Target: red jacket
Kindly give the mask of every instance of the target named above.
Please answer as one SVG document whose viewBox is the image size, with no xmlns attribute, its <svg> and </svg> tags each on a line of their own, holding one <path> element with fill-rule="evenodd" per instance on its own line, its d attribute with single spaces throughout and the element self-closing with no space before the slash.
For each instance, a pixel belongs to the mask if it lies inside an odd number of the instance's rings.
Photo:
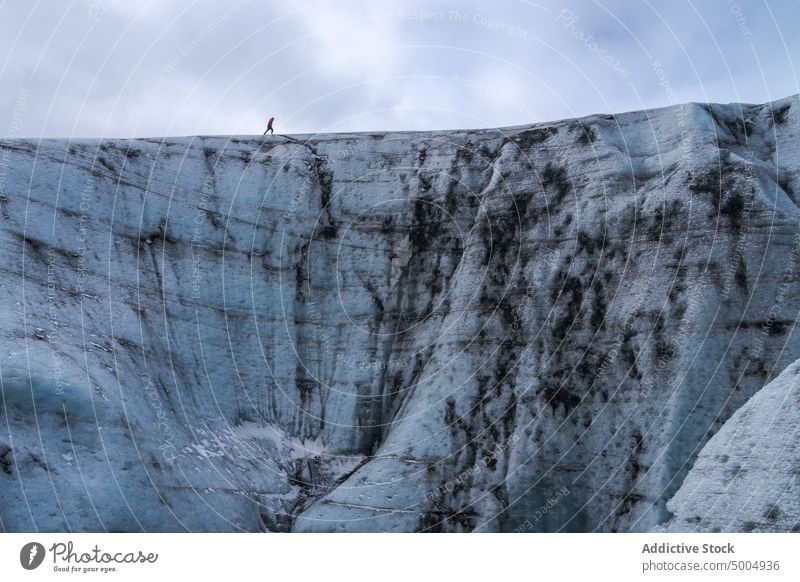
<svg viewBox="0 0 800 582">
<path fill-rule="evenodd" d="M 273 124 L 274 118 L 275 117 L 270 117 L 268 121 L 268 129 L 271 129 Z"/>
</svg>

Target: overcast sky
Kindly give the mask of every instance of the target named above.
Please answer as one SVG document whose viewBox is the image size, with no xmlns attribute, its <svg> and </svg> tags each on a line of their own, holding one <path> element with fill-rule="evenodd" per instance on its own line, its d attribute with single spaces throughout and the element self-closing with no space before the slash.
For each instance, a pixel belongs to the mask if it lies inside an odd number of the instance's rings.
<svg viewBox="0 0 800 582">
<path fill-rule="evenodd" d="M 486 127 L 526 124 L 594 113 L 657 107 L 680 101 L 764 102 L 800 92 L 794 58 L 800 56 L 800 1 L 766 2 L 762 0 L 602 0 L 395 1 L 264 1 L 0 0 L 0 137 L 116 137 L 248 133 L 262 133 L 268 117 L 274 114 L 278 133 Z"/>
</svg>

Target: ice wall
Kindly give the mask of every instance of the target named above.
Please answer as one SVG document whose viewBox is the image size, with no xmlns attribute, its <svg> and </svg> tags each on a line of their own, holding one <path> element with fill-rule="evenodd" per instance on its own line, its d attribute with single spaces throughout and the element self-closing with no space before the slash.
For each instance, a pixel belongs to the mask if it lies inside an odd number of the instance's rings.
<svg viewBox="0 0 800 582">
<path fill-rule="evenodd" d="M 709 437 L 750 397 L 800 355 L 793 326 L 799 303 L 792 255 L 800 223 L 797 96 L 767 105 L 689 105 L 505 129 L 448 132 L 118 140 L 2 141 L 1 316 L 0 517 L 4 530 L 55 530 L 592 531 L 646 530 L 671 517 L 666 506 Z"/>
</svg>

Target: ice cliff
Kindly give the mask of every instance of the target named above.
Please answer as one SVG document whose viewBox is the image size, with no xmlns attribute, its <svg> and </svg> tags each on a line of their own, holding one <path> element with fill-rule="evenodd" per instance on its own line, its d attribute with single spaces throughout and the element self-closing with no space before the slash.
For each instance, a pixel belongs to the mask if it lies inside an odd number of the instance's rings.
<svg viewBox="0 0 800 582">
<path fill-rule="evenodd" d="M 246 136 L 115 140 L 0 140 L 0 245 L 3 259 L 0 280 L 0 529 L 51 531 L 642 531 L 683 518 L 698 487 L 731 492 L 720 511 L 751 486 L 742 479 L 691 480 L 668 505 L 711 436 L 719 432 L 691 475 L 709 471 L 724 452 L 744 472 L 752 460 L 748 447 L 730 444 L 746 421 L 774 415 L 782 424 L 797 418 L 796 405 L 778 414 L 774 383 L 733 414 L 800 355 L 794 324 L 800 303 L 796 256 L 800 229 L 800 107 L 795 96 L 766 105 L 687 105 L 494 130 L 258 137 Z M 789 468 L 761 461 L 758 471 L 790 480 Z M 698 514 L 724 530 L 744 527 L 738 520 Z"/>
</svg>

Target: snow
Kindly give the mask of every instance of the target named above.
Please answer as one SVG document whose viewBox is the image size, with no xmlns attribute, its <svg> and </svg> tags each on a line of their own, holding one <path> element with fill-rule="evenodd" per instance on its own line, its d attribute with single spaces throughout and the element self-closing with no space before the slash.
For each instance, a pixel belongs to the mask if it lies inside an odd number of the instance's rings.
<svg viewBox="0 0 800 582">
<path fill-rule="evenodd" d="M 800 219 L 797 96 L 766 105 L 690 105 L 495 130 L 295 136 L 213 136 L 128 140 L 13 140 L 0 142 L 7 164 L 1 167 L 0 378 L 0 519 L 10 531 L 511 531 L 527 523 L 532 531 L 646 531 L 670 518 L 667 505 L 711 435 L 780 370 L 800 357 L 791 322 L 800 305 L 796 286 L 782 287 Z M 539 520 L 532 517 L 565 486 L 569 492 Z M 777 309 L 774 327 L 764 336 L 761 324 Z"/>
<path fill-rule="evenodd" d="M 796 361 L 754 396 L 727 421 L 702 450 L 682 486 L 666 506 L 674 517 L 658 530 L 671 532 L 720 531 L 743 531 L 780 532 L 800 530 L 800 484 L 798 480 L 798 459 L 800 452 L 798 437 L 800 410 L 800 361 Z"/>
</svg>

